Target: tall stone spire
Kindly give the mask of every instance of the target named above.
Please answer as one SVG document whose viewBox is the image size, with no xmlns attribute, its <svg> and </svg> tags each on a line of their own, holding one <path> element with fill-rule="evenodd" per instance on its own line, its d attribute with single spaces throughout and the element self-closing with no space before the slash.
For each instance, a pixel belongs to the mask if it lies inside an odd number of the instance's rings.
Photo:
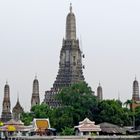
<svg viewBox="0 0 140 140">
<path fill-rule="evenodd" d="M 72 4 L 70 4 L 70 12 L 67 16 L 66 23 L 66 39 L 70 40 L 74 40 L 72 39 L 76 40 L 76 21 L 74 13 L 72 11 Z"/>
<path fill-rule="evenodd" d="M 139 84 L 137 80 L 136 81 L 136 76 L 135 79 L 133 83 L 133 90 L 132 99 L 136 101 L 139 101 Z"/>
<path fill-rule="evenodd" d="M 44 102 L 50 105 L 51 106 L 58 106 L 58 102 L 54 99 L 54 95 L 57 94 L 60 89 L 66 86 L 70 86 L 71 84 L 76 83 L 82 81 L 84 81 L 83 71 L 82 68 L 83 68 L 82 63 L 82 53 L 79 46 L 79 41 L 76 37 L 76 21 L 74 13 L 72 11 L 72 5 L 70 5 L 70 11 L 67 16 L 66 21 L 66 35 L 65 39 L 63 39 L 62 47 L 60 53 L 59 69 L 58 72 L 56 79 L 54 82 L 53 86 L 50 91 L 46 91 L 45 96 Z"/>
<path fill-rule="evenodd" d="M 59 69 L 58 74 L 56 78 L 56 80 L 53 85 L 53 88 L 58 89 L 58 88 L 60 89 L 65 86 L 68 86 L 72 84 L 77 82 L 84 81 L 84 78 L 82 68 L 82 53 L 79 46 L 79 40 L 76 39 L 76 27 L 75 16 L 73 12 L 72 11 L 72 7 L 70 4 L 70 13 L 68 13 L 66 20 L 66 39 L 63 40 L 62 48 L 61 49 L 60 56 Z"/>
<path fill-rule="evenodd" d="M 103 93 L 102 88 L 99 82 L 99 85 L 97 89 L 97 96 L 99 100 L 103 100 Z"/>
<path fill-rule="evenodd" d="M 33 82 L 33 89 L 31 101 L 31 107 L 33 107 L 35 105 L 40 104 L 39 90 L 39 83 L 37 79 L 37 76 L 35 76 L 35 78 Z"/>
<path fill-rule="evenodd" d="M 1 119 L 4 123 L 5 122 L 9 121 L 12 117 L 11 113 L 11 109 L 10 94 L 10 88 L 8 84 L 8 82 L 6 82 L 6 84 L 4 88 L 4 96 L 3 103 L 2 112 Z"/>
</svg>

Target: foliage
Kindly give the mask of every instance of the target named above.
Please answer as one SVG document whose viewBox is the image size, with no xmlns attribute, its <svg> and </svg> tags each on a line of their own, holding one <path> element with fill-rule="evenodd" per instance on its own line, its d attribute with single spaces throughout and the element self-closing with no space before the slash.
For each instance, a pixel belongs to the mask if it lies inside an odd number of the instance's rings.
<svg viewBox="0 0 140 140">
<path fill-rule="evenodd" d="M 139 126 L 140 126 L 140 107 L 137 107 L 135 110 L 134 115 L 135 119 L 135 123 L 136 127 Z"/>
<path fill-rule="evenodd" d="M 21 114 L 21 119 L 24 123 L 26 125 L 30 125 L 33 120 L 33 118 L 49 118 L 50 112 L 50 108 L 47 106 L 49 105 L 43 104 L 39 105 L 36 105 L 31 108 L 31 112 L 26 112 L 25 114 L 25 112 Z"/>
<path fill-rule="evenodd" d="M 34 118 L 48 118 L 50 113 L 50 107 L 46 104 L 41 103 L 43 104 L 39 105 L 36 105 L 31 108 L 31 112 Z"/>
<path fill-rule="evenodd" d="M 30 125 L 33 119 L 33 117 L 31 113 L 29 112 L 25 112 L 27 113 L 22 113 L 21 116 L 21 121 L 25 124 L 23 125 L 28 125 L 26 126 Z"/>
<path fill-rule="evenodd" d="M 63 108 L 64 105 L 65 107 L 65 109 L 69 111 L 65 111 L 66 115 L 73 121 L 72 124 L 72 126 L 77 125 L 79 121 L 80 121 L 87 117 L 90 119 L 93 119 L 92 112 L 94 107 L 96 108 L 98 104 L 98 102 L 96 98 L 92 93 L 92 91 L 90 87 L 84 82 L 80 82 L 80 83 L 73 84 L 72 86 L 64 88 L 61 91 L 57 96 L 57 99 L 61 101 L 62 103 L 62 108 L 59 109 L 65 110 Z"/>
<path fill-rule="evenodd" d="M 58 132 L 61 132 L 62 129 L 66 127 L 72 127 L 73 125 L 73 120 L 72 115 L 71 111 L 72 112 L 70 107 L 61 107 L 59 108 L 53 109 L 52 113 L 50 118 L 51 126 L 57 129 Z"/>
<path fill-rule="evenodd" d="M 65 136 L 65 135 L 69 136 L 70 135 L 74 135 L 74 128 L 64 127 L 62 130 L 61 135 Z"/>
<path fill-rule="evenodd" d="M 123 104 L 126 106 L 127 109 L 129 105 L 129 108 L 132 103 L 132 100 L 128 100 Z"/>
<path fill-rule="evenodd" d="M 51 127 L 56 128 L 58 132 L 63 135 L 69 135 L 73 134 L 73 130 L 74 126 L 78 125 L 79 121 L 81 121 L 87 117 L 91 120 L 95 121 L 98 124 L 103 122 L 107 122 L 119 125 L 121 126 L 132 125 L 132 120 L 135 114 L 136 116 L 136 121 L 139 125 L 140 123 L 140 109 L 136 110 L 136 114 L 126 107 L 122 107 L 122 103 L 118 100 L 106 100 L 100 101 L 91 93 L 93 93 L 90 87 L 84 82 L 80 82 L 72 85 L 68 87 L 64 87 L 56 97 L 56 99 L 60 101 L 61 102 L 61 106 L 57 108 L 50 108 L 48 105 L 44 104 L 33 106 L 30 113 L 23 113 L 21 117 L 22 121 L 28 126 L 33 119 L 34 118 L 49 118 L 50 120 Z"/>
<path fill-rule="evenodd" d="M 129 125 L 131 123 L 131 119 L 130 116 L 129 111 L 123 108 L 122 108 L 121 104 L 117 101 L 113 100 L 103 100 L 103 101 L 99 103 L 98 107 L 99 113 L 98 111 L 98 116 L 96 121 L 99 123 L 104 122 L 108 122 L 122 126 L 127 125 Z"/>
</svg>

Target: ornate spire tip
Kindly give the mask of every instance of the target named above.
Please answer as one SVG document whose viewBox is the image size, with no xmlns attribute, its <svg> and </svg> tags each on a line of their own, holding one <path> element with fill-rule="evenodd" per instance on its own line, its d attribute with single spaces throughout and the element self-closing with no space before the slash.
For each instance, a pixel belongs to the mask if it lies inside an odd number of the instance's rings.
<svg viewBox="0 0 140 140">
<path fill-rule="evenodd" d="M 19 92 L 17 92 L 17 102 L 19 102 Z"/>
<path fill-rule="evenodd" d="M 37 79 L 37 72 L 35 75 L 35 79 Z"/>
<path fill-rule="evenodd" d="M 136 75 L 135 73 L 135 80 L 137 80 Z"/>
<path fill-rule="evenodd" d="M 70 13 L 72 13 L 72 3 L 70 3 Z"/>
</svg>

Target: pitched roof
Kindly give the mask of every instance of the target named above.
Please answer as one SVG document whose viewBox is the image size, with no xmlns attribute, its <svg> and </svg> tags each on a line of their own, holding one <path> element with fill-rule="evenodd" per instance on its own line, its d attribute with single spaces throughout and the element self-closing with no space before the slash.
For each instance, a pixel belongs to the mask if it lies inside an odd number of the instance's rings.
<svg viewBox="0 0 140 140">
<path fill-rule="evenodd" d="M 87 118 L 86 117 L 83 121 L 79 122 L 79 125 L 74 127 L 76 129 L 77 129 L 82 132 L 97 132 L 101 131 L 101 130 L 99 125 L 95 125 L 95 122 L 91 121 Z"/>
<path fill-rule="evenodd" d="M 23 109 L 21 105 L 20 104 L 19 99 L 18 99 L 16 104 L 12 111 L 13 112 L 18 113 L 22 113 L 23 111 Z"/>
<path fill-rule="evenodd" d="M 99 124 L 102 132 L 108 133 L 112 133 L 111 134 L 113 133 L 116 134 L 125 134 L 126 132 L 127 131 L 123 128 L 116 125 L 110 123 L 104 122 L 105 123 L 101 123 Z"/>
</svg>

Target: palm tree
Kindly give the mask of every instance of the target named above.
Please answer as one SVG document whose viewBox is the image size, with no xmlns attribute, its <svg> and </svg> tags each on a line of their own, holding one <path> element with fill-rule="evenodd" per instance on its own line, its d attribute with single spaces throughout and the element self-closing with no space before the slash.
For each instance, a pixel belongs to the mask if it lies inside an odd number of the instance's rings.
<svg viewBox="0 0 140 140">
<path fill-rule="evenodd" d="M 129 100 L 129 98 L 125 103 L 124 101 L 124 106 L 125 104 L 126 108 L 128 108 L 128 104 L 130 108 L 130 105 L 133 105 L 131 104 L 135 102 L 133 100 Z"/>
</svg>

